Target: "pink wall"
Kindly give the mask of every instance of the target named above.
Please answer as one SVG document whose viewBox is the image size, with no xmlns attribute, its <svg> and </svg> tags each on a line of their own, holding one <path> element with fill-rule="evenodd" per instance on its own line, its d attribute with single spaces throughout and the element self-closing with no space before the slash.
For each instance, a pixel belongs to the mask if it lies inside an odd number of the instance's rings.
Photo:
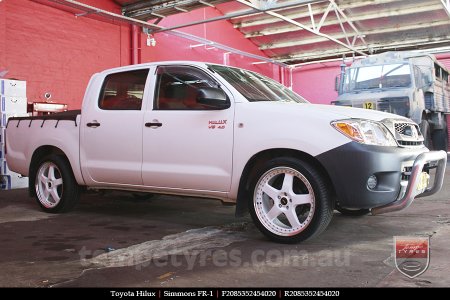
<svg viewBox="0 0 450 300">
<path fill-rule="evenodd" d="M 340 74 L 340 62 L 329 63 L 313 64 L 304 66 L 294 69 L 293 74 L 293 90 L 301 95 L 311 102 L 313 103 L 328 104 L 337 98 L 338 94 L 334 89 L 336 76 Z"/>
<path fill-rule="evenodd" d="M 0 69 L 9 71 L 5 77 L 14 78 L 27 81 L 27 97 L 30 102 L 44 101 L 44 92 L 50 92 L 52 96 L 51 100 L 68 104 L 70 109 L 79 108 L 84 91 L 90 76 L 94 73 L 104 69 L 127 64 L 129 60 L 129 26 L 120 26 L 81 17 L 77 18 L 71 13 L 27 0 L 7 0 L 0 3 L 0 27 L 3 39 L 0 51 Z"/>
<path fill-rule="evenodd" d="M 84 91 L 90 77 L 94 73 L 109 68 L 131 64 L 131 48 L 130 26 L 114 24 L 85 17 L 75 17 L 73 13 L 55 8 L 54 5 L 46 5 L 27 0 L 0 0 L 0 34 L 3 38 L 0 44 L 0 70 L 10 70 L 5 78 L 15 78 L 27 81 L 27 97 L 30 102 L 44 101 L 44 93 L 51 92 L 53 101 L 69 104 L 69 109 L 76 109 L 80 107 Z M 155 35 L 157 42 L 156 48 L 145 46 L 146 36 L 141 33 L 141 62 L 147 62 L 163 60 L 195 60 L 220 63 L 224 63 L 223 51 L 216 49 L 207 50 L 204 46 L 196 48 L 189 48 L 193 42 L 163 33 Z M 255 45 L 246 39 L 227 21 L 206 24 L 184 29 L 188 32 L 245 51 L 264 56 Z M 255 60 L 230 53 L 228 64 L 257 71 L 271 77 L 278 78 L 278 68 L 270 64 L 252 65 Z M 209 8 L 166 18 L 159 25 L 168 26 L 221 15 L 214 8 Z M 119 13 L 121 9 L 111 0 L 83 0 L 84 3 Z"/>
<path fill-rule="evenodd" d="M 208 46 L 202 46 L 191 48 L 190 45 L 198 45 L 198 42 L 192 41 L 174 36 L 164 32 L 155 34 L 156 43 L 156 47 L 146 47 L 146 36 L 142 35 L 141 46 L 142 44 L 142 61 L 183 60 L 198 60 L 215 63 L 225 64 L 224 51 L 219 49 Z M 243 37 L 239 31 L 232 27 L 228 21 L 219 21 L 210 23 L 178 29 L 180 31 L 191 34 L 223 44 L 243 51 L 262 56 L 266 56 L 253 43 Z M 163 19 L 158 25 L 165 27 L 188 23 L 194 21 L 221 16 L 220 12 L 213 8 L 205 8 Z M 278 67 L 275 67 L 271 64 L 263 64 L 253 65 L 252 62 L 259 61 L 232 53 L 228 55 L 228 65 L 240 67 L 258 72 L 273 78 L 278 78 Z"/>
</svg>

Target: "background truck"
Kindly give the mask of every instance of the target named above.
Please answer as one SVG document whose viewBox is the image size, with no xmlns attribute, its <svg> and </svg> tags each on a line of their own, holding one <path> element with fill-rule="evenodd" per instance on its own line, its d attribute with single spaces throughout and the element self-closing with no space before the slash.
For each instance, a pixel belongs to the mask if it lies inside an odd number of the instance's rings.
<svg viewBox="0 0 450 300">
<path fill-rule="evenodd" d="M 445 66 L 439 63 L 433 55 L 410 52 L 387 52 L 356 61 L 346 70 L 342 73 L 337 85 L 339 96 L 333 103 L 339 105 L 371 109 L 392 113 L 407 117 L 418 123 L 425 140 L 427 148 L 448 151 L 448 130 L 445 114 L 450 113 L 450 96 L 449 73 Z"/>
<path fill-rule="evenodd" d="M 406 118 L 381 112 L 324 105 L 313 105 L 274 80 L 250 71 L 218 65 L 195 62 L 161 62 L 112 69 L 93 75 L 86 90 L 81 111 L 72 111 L 46 116 L 10 118 L 6 130 L 6 157 L 10 169 L 29 177 L 30 192 L 44 211 L 54 213 L 68 211 L 77 203 L 80 191 L 86 188 L 103 190 L 107 189 L 213 198 L 235 204 L 238 217 L 249 211 L 257 227 L 268 237 L 278 242 L 298 242 L 317 235 L 328 227 L 335 207 L 344 213 L 367 213 L 370 208 L 374 214 L 399 210 L 409 206 L 416 196 L 435 194 L 442 186 L 447 156 L 443 151 L 430 152 L 424 145 L 417 124 Z M 430 169 L 436 169 L 435 180 L 429 184 Z"/>
</svg>

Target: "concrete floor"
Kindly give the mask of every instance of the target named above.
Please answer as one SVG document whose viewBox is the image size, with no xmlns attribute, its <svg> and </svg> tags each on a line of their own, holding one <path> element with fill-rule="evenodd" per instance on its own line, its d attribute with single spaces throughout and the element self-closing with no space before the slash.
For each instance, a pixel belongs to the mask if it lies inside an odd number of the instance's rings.
<svg viewBox="0 0 450 300">
<path fill-rule="evenodd" d="M 0 191 L 0 287 L 18 286 L 23 287 L 53 286 L 60 287 L 241 287 L 321 287 L 450 286 L 450 170 L 448 165 L 444 188 L 439 194 L 417 200 L 405 211 L 378 216 L 346 217 L 337 212 L 326 232 L 316 239 L 295 245 L 275 244 L 264 238 L 255 228 L 249 218 L 234 219 L 234 207 L 223 206 L 217 201 L 156 195 L 152 200 L 136 200 L 127 194 L 115 193 L 103 195 L 85 194 L 74 212 L 61 215 L 52 215 L 41 212 L 37 204 L 27 196 L 27 190 Z M 431 258 L 428 270 L 416 279 L 409 279 L 395 270 L 393 256 L 393 236 L 411 236 L 428 234 L 431 238 Z"/>
</svg>

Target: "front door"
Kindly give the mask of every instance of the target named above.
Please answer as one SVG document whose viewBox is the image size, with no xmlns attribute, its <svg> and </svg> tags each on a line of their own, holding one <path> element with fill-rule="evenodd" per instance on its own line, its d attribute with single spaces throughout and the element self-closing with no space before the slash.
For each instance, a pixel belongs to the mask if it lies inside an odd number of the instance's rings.
<svg viewBox="0 0 450 300">
<path fill-rule="evenodd" d="M 233 102 L 228 99 L 229 107 L 227 108 L 204 105 L 197 102 L 197 95 L 200 88 L 218 88 L 219 84 L 214 79 L 201 69 L 190 66 L 160 66 L 157 70 L 157 76 L 155 88 L 155 99 L 152 110 L 146 111 L 144 118 L 145 127 L 143 134 L 143 164 L 142 173 L 144 185 L 177 189 L 217 191 L 228 192 L 231 182 L 233 134 Z M 228 98 L 232 95 L 228 93 Z"/>
</svg>

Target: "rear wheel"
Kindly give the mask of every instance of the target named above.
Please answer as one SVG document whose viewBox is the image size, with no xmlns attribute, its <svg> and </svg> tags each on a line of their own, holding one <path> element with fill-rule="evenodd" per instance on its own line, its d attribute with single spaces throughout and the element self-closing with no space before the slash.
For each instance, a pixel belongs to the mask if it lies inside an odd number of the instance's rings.
<svg viewBox="0 0 450 300">
<path fill-rule="evenodd" d="M 51 155 L 44 158 L 39 162 L 35 176 L 35 184 L 36 200 L 43 210 L 50 213 L 57 213 L 66 212 L 72 209 L 77 204 L 79 197 L 79 187 L 74 178 L 70 165 L 66 159 L 57 155 Z"/>
<path fill-rule="evenodd" d="M 420 129 L 424 139 L 424 144 L 428 149 L 432 150 L 433 148 L 433 146 L 431 136 L 431 129 L 428 121 L 424 119 L 423 119 L 421 123 L 420 124 Z"/>
<path fill-rule="evenodd" d="M 258 171 L 252 186 L 253 197 L 249 199 L 249 209 L 255 224 L 262 233 L 276 242 L 291 243 L 299 242 L 315 236 L 325 230 L 331 220 L 333 212 L 333 203 L 325 179 L 313 166 L 304 161 L 292 158 L 276 158 L 269 161 Z"/>
</svg>

